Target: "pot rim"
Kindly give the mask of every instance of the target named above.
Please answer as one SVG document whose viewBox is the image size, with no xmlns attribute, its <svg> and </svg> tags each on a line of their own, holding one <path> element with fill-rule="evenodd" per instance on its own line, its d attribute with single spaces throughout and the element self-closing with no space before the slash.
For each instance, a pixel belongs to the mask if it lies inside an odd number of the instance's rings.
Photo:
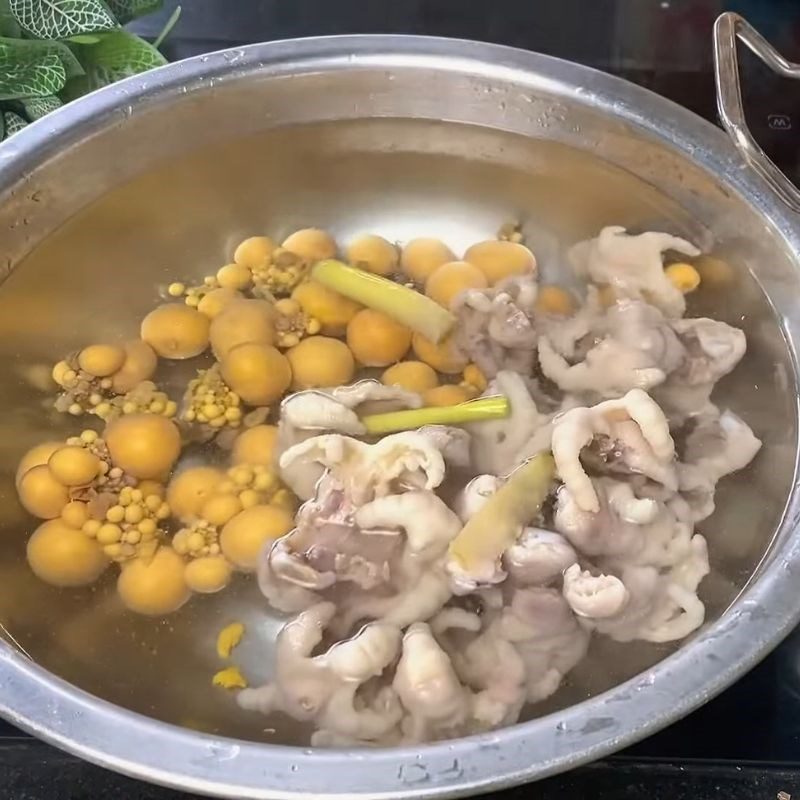
<svg viewBox="0 0 800 800">
<path fill-rule="evenodd" d="M 768 653 L 800 619 L 800 594 L 796 590 L 800 561 L 800 537 L 784 535 L 770 553 L 773 568 L 762 571 L 721 618 L 656 666 L 608 691 L 562 711 L 494 732 L 424 746 L 370 750 L 317 750 L 240 741 L 189 731 L 119 707 L 72 686 L 0 641 L 0 713 L 13 724 L 84 759 L 137 778 L 201 794 L 256 799 L 312 796 L 332 798 L 368 798 L 443 797 L 503 788 L 578 766 L 641 739 L 683 716 L 727 687 Z M 416 36 L 358 35 L 289 40 L 229 49 L 177 62 L 99 90 L 31 125 L 0 146 L 0 196 L 55 152 L 110 124 L 109 118 L 129 105 L 135 109 L 221 81 L 258 73 L 268 75 L 368 67 L 430 67 L 486 77 L 523 87 L 539 88 L 572 101 L 605 109 L 659 143 L 702 165 L 761 213 L 795 252 L 800 252 L 800 223 L 744 164 L 722 131 L 681 106 L 616 77 L 563 60 L 497 45 Z M 793 490 L 778 531 L 794 530 L 800 519 L 800 500 Z"/>
</svg>

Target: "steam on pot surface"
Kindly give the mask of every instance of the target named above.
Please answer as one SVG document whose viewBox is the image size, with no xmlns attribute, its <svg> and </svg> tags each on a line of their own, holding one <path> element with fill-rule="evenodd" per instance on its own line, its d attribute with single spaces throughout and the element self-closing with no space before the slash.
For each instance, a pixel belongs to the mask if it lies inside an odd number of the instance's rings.
<svg viewBox="0 0 800 800">
<path fill-rule="evenodd" d="M 7 387 L 6 447 L 20 508 L 5 508 L 0 573 L 15 602 L 0 597 L 0 611 L 17 643 L 48 669 L 114 702 L 190 728 L 260 741 L 328 746 L 412 745 L 493 730 L 575 703 L 652 665 L 726 608 L 750 575 L 776 522 L 742 510 L 763 478 L 750 467 L 766 436 L 750 392 L 767 367 L 749 364 L 766 345 L 737 305 L 757 295 L 729 252 L 713 248 L 677 207 L 632 177 L 561 146 L 530 143 L 552 157 L 537 160 L 547 197 L 505 166 L 443 157 L 428 195 L 420 188 L 433 163 L 424 153 L 337 152 L 370 129 L 368 122 L 270 133 L 273 151 L 311 160 L 346 206 L 332 213 L 293 182 L 286 159 L 264 153 L 264 135 L 189 157 L 128 183 L 82 211 L 29 255 L 0 289 L 0 317 L 22 331 L 0 345 L 0 361 L 17 383 Z M 232 204 L 199 198 L 218 212 L 158 221 L 148 198 L 177 207 L 193 193 L 198 169 Z M 271 195 L 262 215 L 236 196 L 251 157 Z M 416 189 L 420 208 L 363 193 L 364 173 L 394 176 L 398 198 Z M 448 206 L 467 181 L 476 191 L 456 221 Z"/>
</svg>

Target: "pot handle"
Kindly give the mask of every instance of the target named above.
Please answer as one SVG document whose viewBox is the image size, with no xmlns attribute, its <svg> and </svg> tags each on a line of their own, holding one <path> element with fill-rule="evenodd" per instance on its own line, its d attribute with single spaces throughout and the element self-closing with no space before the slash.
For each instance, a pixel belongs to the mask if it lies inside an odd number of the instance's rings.
<svg viewBox="0 0 800 800">
<path fill-rule="evenodd" d="M 714 28 L 714 59 L 718 112 L 722 124 L 740 153 L 751 167 L 759 174 L 791 209 L 800 213 L 800 191 L 767 155 L 755 140 L 746 122 L 742 100 L 737 51 L 737 38 L 741 40 L 751 51 L 776 73 L 784 77 L 800 79 L 800 64 L 789 62 L 758 33 L 745 19 L 733 12 L 725 12 L 717 18 Z"/>
</svg>

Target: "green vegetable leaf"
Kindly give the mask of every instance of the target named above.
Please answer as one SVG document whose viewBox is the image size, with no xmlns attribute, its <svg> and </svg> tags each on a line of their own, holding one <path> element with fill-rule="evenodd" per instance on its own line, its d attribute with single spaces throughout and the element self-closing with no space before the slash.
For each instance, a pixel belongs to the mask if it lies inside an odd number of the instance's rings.
<svg viewBox="0 0 800 800">
<path fill-rule="evenodd" d="M 64 65 L 56 52 L 49 49 L 49 43 L 42 43 L 45 47 L 29 47 L 33 43 L 20 40 L 0 39 L 0 100 L 48 96 L 56 94 L 64 87 L 67 77 Z"/>
<path fill-rule="evenodd" d="M 18 24 L 13 16 L 9 14 L 4 14 L 0 9 L 0 36 L 14 38 L 18 38 L 21 31 Z"/>
<path fill-rule="evenodd" d="M 59 57 L 66 71 L 67 79 L 83 75 L 85 71 L 80 61 L 76 56 L 72 49 L 65 44 L 60 42 L 48 42 L 48 44 Z"/>
<path fill-rule="evenodd" d="M 88 73 L 84 74 L 68 80 L 63 90 L 59 93 L 59 97 L 64 104 L 76 99 L 96 88 Z M 93 69 L 89 66 L 89 73 Z"/>
<path fill-rule="evenodd" d="M 35 121 L 62 106 L 62 101 L 57 97 L 51 95 L 46 97 L 41 97 L 25 99 L 21 101 L 24 111 L 30 121 Z"/>
<path fill-rule="evenodd" d="M 112 30 L 118 27 L 118 23 L 102 0 L 8 0 L 11 11 L 23 29 L 30 35 L 39 39 L 66 39 L 78 35 Z"/>
<path fill-rule="evenodd" d="M 28 40 L 24 40 L 25 44 L 45 49 L 58 55 L 64 67 L 68 79 L 74 77 L 84 74 L 84 69 L 79 60 L 71 48 L 65 43 L 53 41 L 47 42 Z"/>
<path fill-rule="evenodd" d="M 118 21 L 122 24 L 126 24 L 136 18 L 153 12 L 160 9 L 163 4 L 163 0 L 107 0 L 107 4 Z"/>
<path fill-rule="evenodd" d="M 21 116 L 13 112 L 6 111 L 2 113 L 5 130 L 5 134 L 4 138 L 7 138 L 23 128 L 27 126 L 28 122 Z"/>
<path fill-rule="evenodd" d="M 21 31 L 20 27 L 13 15 L 10 8 L 8 0 L 0 0 L 0 36 L 18 38 Z"/>
<path fill-rule="evenodd" d="M 78 34 L 80 35 L 73 36 L 69 38 L 69 42 L 76 44 L 80 44 L 87 45 L 95 44 L 100 41 L 100 36 L 93 34 Z"/>
<path fill-rule="evenodd" d="M 63 43 L 0 37 L 0 99 L 7 99 L 54 95 L 61 89 L 68 78 L 83 74 L 84 70 L 72 51 Z"/>
<path fill-rule="evenodd" d="M 126 31 L 120 30 L 103 36 L 99 43 L 85 50 L 83 54 L 91 88 L 97 88 L 168 63 L 157 49 L 139 37 Z"/>
</svg>

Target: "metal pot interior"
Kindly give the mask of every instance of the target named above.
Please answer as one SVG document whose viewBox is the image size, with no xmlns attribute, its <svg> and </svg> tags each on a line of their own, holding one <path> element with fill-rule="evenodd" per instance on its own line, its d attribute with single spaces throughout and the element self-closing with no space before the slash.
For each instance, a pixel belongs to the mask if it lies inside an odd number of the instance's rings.
<svg viewBox="0 0 800 800">
<path fill-rule="evenodd" d="M 121 608 L 110 576 L 91 590 L 56 590 L 37 581 L 24 562 L 25 540 L 36 524 L 16 502 L 13 477 L 17 459 L 33 443 L 79 431 L 81 423 L 50 410 L 49 366 L 71 349 L 92 340 L 136 336 L 140 319 L 156 301 L 158 288 L 173 280 L 202 278 L 229 260 L 233 243 L 247 235 L 265 233 L 280 238 L 295 228 L 316 225 L 330 229 L 342 244 L 361 231 L 399 240 L 428 235 L 443 238 L 456 251 L 494 234 L 503 222 L 518 220 L 547 277 L 564 274 L 563 247 L 615 223 L 637 230 L 662 229 L 694 240 L 734 266 L 734 279 L 726 286 L 704 286 L 691 299 L 689 315 L 712 315 L 745 329 L 750 349 L 742 366 L 717 389 L 716 400 L 741 414 L 766 444 L 752 467 L 721 483 L 716 514 L 698 528 L 709 540 L 713 572 L 701 586 L 711 624 L 728 608 L 757 570 L 777 530 L 792 483 L 797 434 L 794 366 L 779 317 L 765 291 L 798 292 L 798 278 L 778 238 L 742 199 L 721 189 L 716 179 L 675 152 L 627 132 L 605 115 L 565 103 L 560 114 L 528 117 L 526 137 L 521 95 L 502 97 L 452 77 L 446 111 L 470 95 L 473 105 L 449 122 L 435 121 L 427 91 L 417 114 L 409 92 L 425 80 L 398 72 L 394 84 L 368 68 L 351 89 L 361 104 L 343 106 L 340 120 L 313 75 L 296 79 L 290 94 L 284 78 L 239 80 L 148 107 L 127 119 L 97 123 L 92 138 L 78 140 L 36 170 L 24 195 L 9 199 L 0 222 L 9 226 L 13 269 L 0 288 L 0 457 L 0 619 L 3 637 L 52 673 L 97 696 L 156 719 L 221 735 L 269 743 L 305 744 L 308 732 L 283 718 L 265 719 L 239 711 L 232 696 L 209 686 L 219 665 L 213 644 L 220 627 L 236 619 L 248 627 L 235 659 L 256 684 L 268 677 L 272 642 L 282 620 L 270 612 L 250 575 L 217 596 L 196 597 L 179 612 L 163 620 L 138 617 Z M 654 665 L 674 649 L 666 646 L 621 645 L 595 637 L 592 651 L 553 699 L 528 711 L 530 718 L 585 700 Z M 162 376 L 177 396 L 185 371 L 180 367 L 165 369 Z M 370 80 L 383 89 L 376 97 L 361 91 Z M 230 112 L 246 108 L 251 114 L 238 122 Z M 300 109 L 292 114 L 281 115 L 290 100 Z M 334 87 L 348 78 L 342 71 L 331 78 Z M 321 103 L 317 122 L 313 102 Z"/>
</svg>

